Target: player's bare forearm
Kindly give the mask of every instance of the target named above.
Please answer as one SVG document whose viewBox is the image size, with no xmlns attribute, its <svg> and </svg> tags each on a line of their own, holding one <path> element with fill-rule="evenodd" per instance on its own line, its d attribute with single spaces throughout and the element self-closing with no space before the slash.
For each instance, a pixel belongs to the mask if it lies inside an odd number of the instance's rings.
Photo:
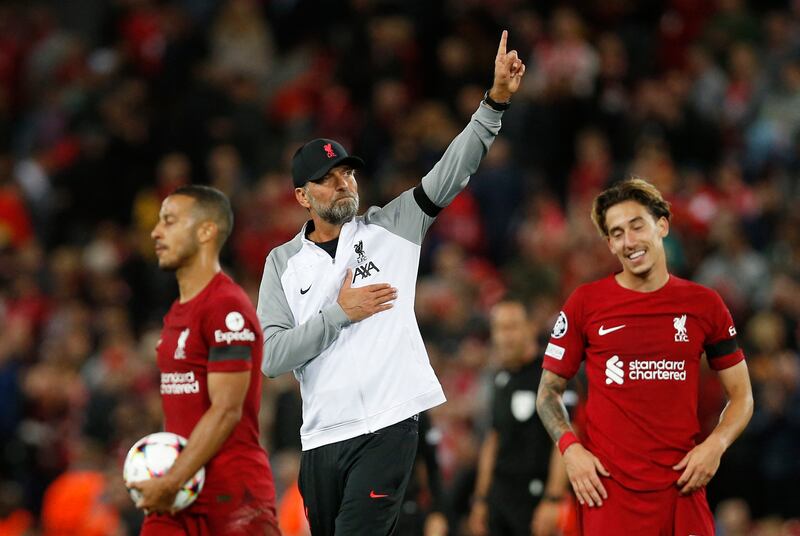
<svg viewBox="0 0 800 536">
<path fill-rule="evenodd" d="M 198 422 L 188 439 L 187 445 L 168 474 L 177 489 L 215 455 L 241 418 L 241 411 L 237 412 L 211 407 Z"/>
<path fill-rule="evenodd" d="M 566 473 L 580 504 L 587 504 L 591 507 L 600 506 L 607 497 L 607 493 L 598 475 L 606 476 L 610 475 L 600 461 L 578 442 L 567 447 L 562 454 Z M 572 431 L 562 397 L 567 385 L 567 379 L 545 369 L 541 378 L 537 396 L 537 409 L 540 419 L 553 440 L 557 443 L 563 434 Z"/>
<path fill-rule="evenodd" d="M 547 370 L 543 370 L 537 394 L 536 406 L 540 419 L 553 441 L 557 442 L 564 433 L 572 431 L 567 410 L 563 402 L 562 396 L 567 386 L 567 379 Z"/>
<path fill-rule="evenodd" d="M 174 465 L 164 478 L 168 478 L 177 491 L 184 482 L 190 478 L 218 452 L 241 418 L 244 399 L 248 389 L 250 378 L 250 370 L 241 372 L 211 373 L 208 376 L 209 396 L 212 404 L 195 426 L 189 437 L 185 448 L 178 457 Z"/>
<path fill-rule="evenodd" d="M 721 382 L 729 400 L 721 414 L 719 423 L 712 432 L 707 440 L 719 441 L 724 452 L 742 432 L 751 419 L 753 411 L 753 398 L 747 365 L 743 360 L 739 364 L 719 372 Z"/>
</svg>

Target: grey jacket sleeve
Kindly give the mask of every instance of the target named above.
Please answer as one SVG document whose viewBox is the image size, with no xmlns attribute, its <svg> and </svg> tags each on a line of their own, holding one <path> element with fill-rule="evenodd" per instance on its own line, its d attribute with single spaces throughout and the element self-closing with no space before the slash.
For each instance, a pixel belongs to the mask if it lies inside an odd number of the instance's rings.
<svg viewBox="0 0 800 536">
<path fill-rule="evenodd" d="M 471 174 L 475 172 L 501 128 L 501 119 L 503 112 L 499 112 L 481 104 L 464 130 L 453 140 L 440 160 L 422 180 L 423 189 L 428 198 L 438 207 L 446 207 L 467 185 Z"/>
<path fill-rule="evenodd" d="M 280 250 L 276 249 L 269 254 L 266 261 L 259 293 L 257 311 L 264 338 L 264 348 L 262 366 L 262 372 L 270 377 L 274 377 L 298 368 L 316 357 L 339 337 L 339 332 L 351 322 L 337 302 L 327 306 L 306 322 L 297 326 L 281 283 L 281 275 L 285 269 L 285 262 L 280 262 Z"/>
<path fill-rule="evenodd" d="M 474 173 L 500 130 L 502 113 L 481 104 L 463 131 L 452 141 L 442 157 L 422 180 L 421 185 L 414 189 L 406 191 L 382 208 L 372 207 L 366 214 L 368 223 L 380 225 L 393 233 L 419 245 L 438 212 L 449 204 L 467 185 L 471 174 Z"/>
</svg>

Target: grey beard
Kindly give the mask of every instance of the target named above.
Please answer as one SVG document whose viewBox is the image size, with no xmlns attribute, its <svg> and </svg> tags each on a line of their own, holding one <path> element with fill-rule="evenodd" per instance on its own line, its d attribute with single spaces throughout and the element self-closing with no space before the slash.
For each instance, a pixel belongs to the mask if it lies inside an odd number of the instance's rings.
<svg viewBox="0 0 800 536">
<path fill-rule="evenodd" d="M 330 206 L 324 207 L 320 206 L 315 198 L 306 192 L 307 196 L 312 207 L 323 220 L 332 225 L 340 225 L 350 220 L 356 215 L 359 205 L 359 198 L 357 193 L 354 198 L 345 198 L 342 202 L 336 201 L 332 202 Z"/>
</svg>

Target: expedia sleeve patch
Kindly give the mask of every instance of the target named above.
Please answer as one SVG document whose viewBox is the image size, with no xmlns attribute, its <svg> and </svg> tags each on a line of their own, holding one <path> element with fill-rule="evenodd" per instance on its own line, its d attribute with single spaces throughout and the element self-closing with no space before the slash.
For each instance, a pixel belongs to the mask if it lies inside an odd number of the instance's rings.
<svg viewBox="0 0 800 536">
<path fill-rule="evenodd" d="M 564 356 L 565 352 L 565 348 L 561 346 L 552 343 L 548 343 L 545 351 L 545 355 L 557 360 L 562 360 Z"/>
<path fill-rule="evenodd" d="M 216 362 L 238 360 L 250 361 L 252 350 L 250 346 L 234 345 L 226 346 L 215 346 L 210 348 L 209 355 L 209 362 Z"/>
<path fill-rule="evenodd" d="M 738 344 L 735 338 L 725 339 L 712 344 L 706 345 L 704 349 L 709 360 L 726 356 L 735 352 L 738 348 Z"/>
</svg>

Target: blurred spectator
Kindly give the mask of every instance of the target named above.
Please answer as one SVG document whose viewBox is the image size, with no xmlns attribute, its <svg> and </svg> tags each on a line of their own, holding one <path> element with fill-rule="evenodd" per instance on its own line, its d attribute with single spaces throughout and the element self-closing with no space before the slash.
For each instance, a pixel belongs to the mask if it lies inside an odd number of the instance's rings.
<svg viewBox="0 0 800 536">
<path fill-rule="evenodd" d="M 593 48 L 586 40 L 584 24 L 578 13 L 570 8 L 560 7 L 553 13 L 550 23 L 550 38 L 537 45 L 534 53 L 535 67 L 533 83 L 538 92 L 551 98 L 586 97 L 590 95 L 595 77 L 598 71 L 598 61 L 597 54 Z"/>
<path fill-rule="evenodd" d="M 136 239 L 137 247 L 144 256 L 151 261 L 155 259 L 150 233 L 158 221 L 159 213 L 162 201 L 174 190 L 191 182 L 191 164 L 186 155 L 178 152 L 166 154 L 160 159 L 156 172 L 156 182 L 153 188 L 142 188 L 137 194 L 133 204 L 132 220 L 136 230 Z"/>
<path fill-rule="evenodd" d="M 514 255 L 513 230 L 515 222 L 520 216 L 516 201 L 524 196 L 524 180 L 512 160 L 512 148 L 507 139 L 501 136 L 495 142 L 492 149 L 483 162 L 481 168 L 472 178 L 468 190 L 477 200 L 478 214 L 474 216 L 476 221 L 482 224 L 485 234 L 485 256 L 496 265 L 501 265 Z"/>
<path fill-rule="evenodd" d="M 4 481 L 0 483 L 0 534 L 7 536 L 26 536 L 33 529 L 35 522 L 33 515 L 22 507 L 23 500 L 21 491 L 15 483 Z"/>
<path fill-rule="evenodd" d="M 698 268 L 695 277 L 697 281 L 718 291 L 728 305 L 735 318 L 742 318 L 754 308 L 760 309 L 766 306 L 769 300 L 771 280 L 767 263 L 761 254 L 752 248 L 747 237 L 738 221 L 728 212 L 719 215 L 711 231 L 710 238 L 717 250 L 705 259 Z"/>
<path fill-rule="evenodd" d="M 210 33 L 211 45 L 211 64 L 218 75 L 227 77 L 241 75 L 252 77 L 257 80 L 263 82 L 270 72 L 273 50 L 272 39 L 269 28 L 265 23 L 257 0 L 229 0 L 223 4 Z"/>
<path fill-rule="evenodd" d="M 791 157 L 792 146 L 800 131 L 800 76 L 800 59 L 794 57 L 792 61 L 782 64 L 779 70 L 778 80 L 773 89 L 767 93 L 753 124 L 747 131 L 748 154 L 747 161 L 751 169 L 758 171 L 769 161 L 788 161 Z"/>
<path fill-rule="evenodd" d="M 576 159 L 575 166 L 570 174 L 569 181 L 569 196 L 570 202 L 583 203 L 588 199 L 594 197 L 596 191 L 603 189 L 611 177 L 612 169 L 612 160 L 608 141 L 601 131 L 593 129 L 587 129 L 580 133 L 576 145 Z"/>
<path fill-rule="evenodd" d="M 118 536 L 123 534 L 118 514 L 102 501 L 106 486 L 102 473 L 91 471 L 66 472 L 57 478 L 50 486 L 45 494 L 42 516 L 43 524 L 43 536 Z"/>
<path fill-rule="evenodd" d="M 762 101 L 766 87 L 766 81 L 757 56 L 757 52 L 752 44 L 741 42 L 733 45 L 727 52 L 727 58 L 729 81 L 723 101 L 723 117 L 722 126 L 724 130 L 727 146 L 734 149 L 740 147 L 742 143 L 743 129 L 747 127 L 754 118 Z"/>
<path fill-rule="evenodd" d="M 692 84 L 690 92 L 690 102 L 698 112 L 707 120 L 718 121 L 722 115 L 724 98 L 728 83 L 725 73 L 715 61 L 711 53 L 701 45 L 697 44 L 690 48 L 688 56 L 688 71 L 692 80 Z"/>
<path fill-rule="evenodd" d="M 15 248 L 19 247 L 32 238 L 33 233 L 31 217 L 22 197 L 19 186 L 13 182 L 12 173 L 13 160 L 10 154 L 0 154 L 0 244 L 4 247 L 10 246 Z"/>
<path fill-rule="evenodd" d="M 729 499 L 719 504 L 714 515 L 717 519 L 716 533 L 720 536 L 748 536 L 751 532 L 751 525 L 750 510 L 746 502 L 741 499 Z"/>
<path fill-rule="evenodd" d="M 717 0 L 717 11 L 708 22 L 705 29 L 705 40 L 716 53 L 722 53 L 736 42 L 743 41 L 756 42 L 760 37 L 758 21 L 749 11 L 746 0 Z"/>
</svg>

